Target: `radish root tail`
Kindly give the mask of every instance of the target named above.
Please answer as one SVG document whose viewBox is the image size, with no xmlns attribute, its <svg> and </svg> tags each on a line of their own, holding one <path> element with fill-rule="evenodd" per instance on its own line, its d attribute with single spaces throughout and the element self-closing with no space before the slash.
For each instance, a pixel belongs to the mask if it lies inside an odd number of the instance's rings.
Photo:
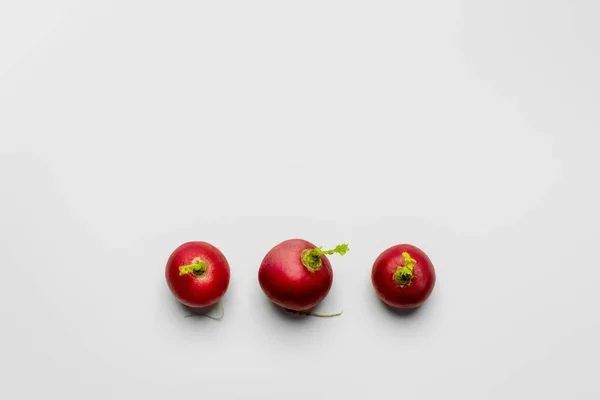
<svg viewBox="0 0 600 400">
<path fill-rule="evenodd" d="M 342 311 L 338 313 L 326 314 L 322 314 L 313 312 L 299 311 L 284 308 L 285 311 L 296 315 L 308 316 L 322 318 L 330 318 L 337 317 L 342 315 L 343 311 Z"/>
</svg>

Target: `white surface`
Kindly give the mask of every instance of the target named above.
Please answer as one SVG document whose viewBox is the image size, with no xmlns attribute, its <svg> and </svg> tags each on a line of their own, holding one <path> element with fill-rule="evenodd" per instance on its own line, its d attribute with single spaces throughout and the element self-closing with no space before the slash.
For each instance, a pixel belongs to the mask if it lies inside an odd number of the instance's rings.
<svg viewBox="0 0 600 400">
<path fill-rule="evenodd" d="M 117 399 L 332 399 L 365 398 L 442 399 L 597 399 L 600 320 L 598 291 L 600 78 L 600 3 L 593 1 L 431 1 L 427 2 L 273 1 L 86 1 L 7 1 L 0 3 L 0 356 L 0 399 Z M 298 236 L 327 247 L 348 240 L 353 250 L 345 257 L 332 257 L 335 274 L 333 290 L 319 311 L 345 311 L 338 319 L 290 319 L 269 305 L 257 284 L 257 268 L 264 254 L 277 242 Z M 220 248 L 231 262 L 232 278 L 222 322 L 186 317 L 164 284 L 164 263 L 174 247 L 187 240 L 208 240 Z M 435 263 L 439 280 L 430 301 L 418 312 L 405 318 L 387 311 L 374 296 L 369 271 L 380 250 L 405 241 L 423 248 Z"/>
</svg>

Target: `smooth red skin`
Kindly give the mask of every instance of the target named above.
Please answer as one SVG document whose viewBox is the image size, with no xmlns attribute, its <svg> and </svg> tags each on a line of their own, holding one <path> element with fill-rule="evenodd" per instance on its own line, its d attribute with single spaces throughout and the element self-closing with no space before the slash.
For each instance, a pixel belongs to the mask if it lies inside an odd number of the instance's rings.
<svg viewBox="0 0 600 400">
<path fill-rule="evenodd" d="M 321 255 L 322 265 L 319 270 L 312 272 L 302 264 L 301 255 L 304 250 L 317 248 L 313 243 L 300 239 L 291 239 L 278 244 L 267 253 L 263 260 L 259 269 L 258 276 L 259 283 L 266 296 L 277 305 L 295 311 L 305 311 L 314 307 L 326 297 L 332 285 L 333 275 L 330 262 L 325 255 Z"/>
<path fill-rule="evenodd" d="M 174 250 L 167 262 L 165 274 L 168 285 L 171 291 L 181 303 L 190 307 L 208 307 L 218 302 L 227 290 L 230 279 L 230 267 L 225 257 L 220 250 L 208 243 L 200 241 L 184 243 Z M 207 271 L 200 277 L 192 273 L 179 276 L 179 267 L 190 264 L 196 257 L 207 263 Z"/>
<path fill-rule="evenodd" d="M 428 256 L 420 249 L 409 244 L 400 244 L 389 248 L 380 254 L 374 263 L 372 270 L 372 282 L 377 294 L 383 302 L 393 307 L 406 309 L 415 308 L 423 304 L 431 294 L 435 285 L 436 277 L 435 271 L 432 263 Z M 398 266 L 404 266 L 405 261 L 402 252 L 408 252 L 412 258 L 417 262 L 413 269 L 413 277 L 412 282 L 408 285 L 401 287 L 394 281 L 393 276 Z"/>
</svg>

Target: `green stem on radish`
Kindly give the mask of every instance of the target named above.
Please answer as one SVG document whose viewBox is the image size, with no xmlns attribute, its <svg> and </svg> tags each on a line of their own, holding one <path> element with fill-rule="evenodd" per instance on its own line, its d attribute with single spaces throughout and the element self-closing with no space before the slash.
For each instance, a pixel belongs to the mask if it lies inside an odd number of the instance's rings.
<svg viewBox="0 0 600 400">
<path fill-rule="evenodd" d="M 402 255 L 404 259 L 404 266 L 398 266 L 396 270 L 393 275 L 393 279 L 397 285 L 403 287 L 411 284 L 413 276 L 413 270 L 414 266 L 417 262 L 407 252 L 403 252 Z"/>
<path fill-rule="evenodd" d="M 322 247 L 318 247 L 313 249 L 307 249 L 302 252 L 301 257 L 302 264 L 310 271 L 313 272 L 317 271 L 322 267 L 322 262 L 321 255 L 328 255 L 339 254 L 342 256 L 350 250 L 348 244 L 341 244 L 330 250 L 322 250 Z"/>
<path fill-rule="evenodd" d="M 180 276 L 192 273 L 197 276 L 201 276 L 206 272 L 207 268 L 207 263 L 199 259 L 194 259 L 191 264 L 185 265 L 179 267 L 179 274 Z"/>
</svg>

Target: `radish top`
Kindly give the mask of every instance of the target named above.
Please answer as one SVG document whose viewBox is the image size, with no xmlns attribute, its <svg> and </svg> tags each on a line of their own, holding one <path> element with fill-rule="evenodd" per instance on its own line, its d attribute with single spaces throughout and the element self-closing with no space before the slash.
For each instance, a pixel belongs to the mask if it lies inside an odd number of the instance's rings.
<svg viewBox="0 0 600 400">
<path fill-rule="evenodd" d="M 322 250 L 322 247 L 318 247 L 311 249 L 307 249 L 302 252 L 301 257 L 302 264 L 310 271 L 313 272 L 317 271 L 321 268 L 322 264 L 321 255 L 328 255 L 339 254 L 342 256 L 346 254 L 350 250 L 348 244 L 341 244 L 330 250 Z"/>
<path fill-rule="evenodd" d="M 202 275 L 206 272 L 207 268 L 207 263 L 197 258 L 191 262 L 193 263 L 179 267 L 179 274 L 180 276 L 191 273 L 198 276 Z"/>
<path fill-rule="evenodd" d="M 411 284 L 413 276 L 413 270 L 414 266 L 417 262 L 412 258 L 408 252 L 403 252 L 402 255 L 404 259 L 404 265 L 397 268 L 393 275 L 393 278 L 397 285 L 401 287 L 406 286 Z"/>
</svg>

